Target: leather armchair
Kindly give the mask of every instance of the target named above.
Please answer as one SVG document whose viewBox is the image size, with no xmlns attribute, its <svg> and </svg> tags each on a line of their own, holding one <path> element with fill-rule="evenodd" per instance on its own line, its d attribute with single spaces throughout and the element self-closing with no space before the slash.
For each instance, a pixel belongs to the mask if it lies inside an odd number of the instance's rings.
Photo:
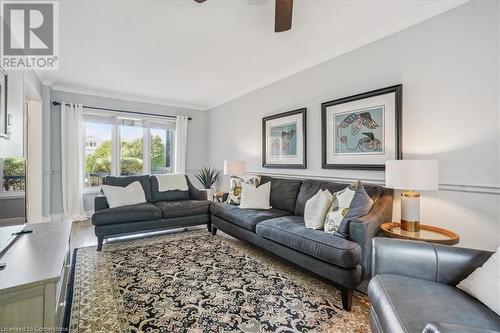
<svg viewBox="0 0 500 333">
<path fill-rule="evenodd" d="M 476 328 L 468 326 L 440 323 L 428 323 L 422 333 L 498 333 L 498 332 L 487 329 Z"/>
<path fill-rule="evenodd" d="M 378 237 L 373 239 L 372 266 L 372 277 L 378 274 L 394 274 L 422 279 L 455 286 L 462 280 L 472 273 L 475 269 L 483 265 L 492 254 L 492 252 L 466 248 L 454 247 L 423 242 L 409 241 Z"/>
<path fill-rule="evenodd" d="M 485 262 L 491 256 L 492 252 L 419 242 L 386 238 L 374 238 L 372 254 L 372 279 L 367 290 L 371 301 L 370 322 L 373 332 L 401 332 L 432 333 L 489 332 L 500 331 L 500 317 L 476 299 L 456 288 L 457 284 Z"/>
</svg>

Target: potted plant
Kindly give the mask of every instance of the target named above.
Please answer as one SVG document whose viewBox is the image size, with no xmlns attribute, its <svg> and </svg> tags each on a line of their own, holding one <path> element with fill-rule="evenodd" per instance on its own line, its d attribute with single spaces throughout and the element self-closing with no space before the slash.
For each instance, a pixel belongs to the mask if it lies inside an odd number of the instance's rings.
<svg viewBox="0 0 500 333">
<path fill-rule="evenodd" d="M 217 169 L 209 167 L 204 167 L 195 176 L 200 182 L 202 184 L 203 188 L 207 193 L 207 199 L 209 200 L 213 200 L 213 195 L 215 190 L 211 187 L 216 183 L 219 175 L 219 171 Z"/>
</svg>

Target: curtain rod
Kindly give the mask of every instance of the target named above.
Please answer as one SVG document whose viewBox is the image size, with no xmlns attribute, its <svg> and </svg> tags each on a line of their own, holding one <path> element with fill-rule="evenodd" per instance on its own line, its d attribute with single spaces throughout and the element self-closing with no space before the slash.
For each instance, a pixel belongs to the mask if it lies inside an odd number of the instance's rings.
<svg viewBox="0 0 500 333">
<path fill-rule="evenodd" d="M 143 115 L 147 115 L 160 117 L 171 118 L 176 118 L 176 116 L 166 115 L 147 113 L 132 111 L 125 110 L 106 108 L 89 106 L 83 105 L 83 108 L 89 109 L 102 110 L 116 112 L 131 114 Z M 56 106 L 61 104 L 61 102 L 55 101 L 51 103 Z M 188 120 L 192 120 L 192 118 L 188 116 Z"/>
</svg>

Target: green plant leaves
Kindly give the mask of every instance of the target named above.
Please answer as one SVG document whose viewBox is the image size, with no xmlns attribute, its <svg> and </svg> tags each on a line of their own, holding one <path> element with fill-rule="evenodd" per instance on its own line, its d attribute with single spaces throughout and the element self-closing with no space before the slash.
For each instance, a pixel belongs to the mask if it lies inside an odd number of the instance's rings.
<svg viewBox="0 0 500 333">
<path fill-rule="evenodd" d="M 217 180 L 219 175 L 219 171 L 215 168 L 208 167 L 204 167 L 195 176 L 200 182 L 205 189 L 210 189 Z"/>
</svg>

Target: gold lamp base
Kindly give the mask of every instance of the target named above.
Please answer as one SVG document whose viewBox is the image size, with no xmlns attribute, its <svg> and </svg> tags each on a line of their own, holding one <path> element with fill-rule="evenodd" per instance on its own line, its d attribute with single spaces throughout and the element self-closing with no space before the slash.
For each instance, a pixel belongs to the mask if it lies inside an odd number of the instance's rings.
<svg viewBox="0 0 500 333">
<path fill-rule="evenodd" d="M 401 229 L 408 232 L 419 232 L 420 230 L 420 221 L 411 221 L 401 220 Z"/>
</svg>

